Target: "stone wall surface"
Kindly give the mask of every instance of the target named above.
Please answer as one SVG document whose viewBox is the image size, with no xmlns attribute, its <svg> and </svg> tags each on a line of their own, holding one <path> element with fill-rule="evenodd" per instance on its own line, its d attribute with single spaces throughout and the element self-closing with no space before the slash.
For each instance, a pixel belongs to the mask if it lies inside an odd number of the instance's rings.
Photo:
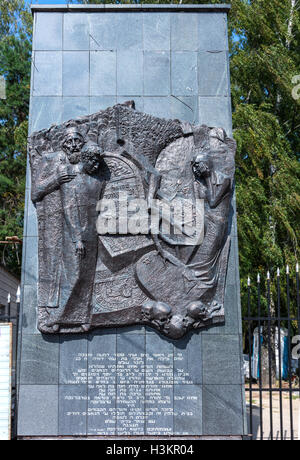
<svg viewBox="0 0 300 460">
<path fill-rule="evenodd" d="M 241 325 L 239 291 L 238 246 L 235 215 L 232 221 L 232 241 L 227 279 L 225 304 L 226 324 L 188 336 L 176 342 L 166 339 L 154 331 L 144 327 L 104 330 L 78 336 L 44 336 L 37 330 L 36 320 L 38 264 L 36 211 L 30 199 L 30 173 L 28 168 L 25 220 L 22 289 L 22 319 L 20 329 L 19 410 L 18 433 L 20 437 L 79 436 L 93 436 L 236 435 L 246 434 L 243 380 Z M 176 9 L 136 9 L 94 10 L 41 9 L 35 11 L 30 120 L 30 133 L 73 118 L 92 113 L 129 99 L 135 99 L 137 110 L 166 118 L 177 118 L 191 122 L 223 127 L 232 136 L 227 23 L 227 12 L 213 8 L 204 10 L 184 10 Z"/>
</svg>

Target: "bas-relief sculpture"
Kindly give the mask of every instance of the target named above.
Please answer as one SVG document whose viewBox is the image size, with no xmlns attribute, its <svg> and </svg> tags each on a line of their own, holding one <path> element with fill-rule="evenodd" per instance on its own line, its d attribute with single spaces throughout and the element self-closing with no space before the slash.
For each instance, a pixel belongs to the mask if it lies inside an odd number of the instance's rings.
<svg viewBox="0 0 300 460">
<path fill-rule="evenodd" d="M 196 126 L 176 120 L 165 120 L 135 111 L 134 101 L 129 101 L 124 104 L 32 134 L 29 140 L 29 150 L 32 179 L 32 200 L 37 210 L 39 234 L 39 287 L 38 304 L 39 328 L 42 333 L 79 333 L 102 327 L 118 327 L 141 324 L 152 327 L 172 339 L 178 339 L 190 330 L 224 322 L 224 293 L 230 241 L 229 232 L 234 175 L 235 142 L 227 136 L 223 129 Z M 199 239 L 193 242 L 186 232 L 176 233 L 177 220 L 170 215 L 168 222 L 172 230 L 168 235 L 164 230 L 161 215 L 158 222 L 158 232 L 153 234 L 150 227 L 142 234 L 133 234 L 129 230 L 121 232 L 121 220 L 118 216 L 119 234 L 99 233 L 96 223 L 103 209 L 100 204 L 107 200 L 113 200 L 117 208 L 121 206 L 119 198 L 125 192 L 128 198 L 142 199 L 149 214 L 156 212 L 159 200 L 172 205 L 178 197 L 192 203 L 199 202 L 204 226 Z"/>
</svg>

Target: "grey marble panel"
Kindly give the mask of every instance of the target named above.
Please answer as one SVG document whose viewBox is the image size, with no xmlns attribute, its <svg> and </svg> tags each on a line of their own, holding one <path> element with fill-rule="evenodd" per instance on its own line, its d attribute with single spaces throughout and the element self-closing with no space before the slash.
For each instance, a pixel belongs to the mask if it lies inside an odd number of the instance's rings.
<svg viewBox="0 0 300 460">
<path fill-rule="evenodd" d="M 22 331 L 23 335 L 26 334 L 40 334 L 37 328 L 37 290 L 35 286 L 24 286 L 22 301 L 23 308 L 22 313 Z"/>
<path fill-rule="evenodd" d="M 21 385 L 58 385 L 59 349 L 59 337 L 45 337 L 41 335 L 24 335 L 22 340 L 21 359 L 21 364 L 20 381 Z"/>
<path fill-rule="evenodd" d="M 25 189 L 31 191 L 31 170 L 30 166 L 29 155 L 27 155 L 26 174 L 26 185 Z M 24 226 L 24 230 L 23 234 L 25 238 L 26 237 L 25 228 Z M 25 201 L 25 207 L 27 203 Z M 26 196 L 25 199 L 26 201 Z M 26 213 L 26 210 L 25 211 Z"/>
<path fill-rule="evenodd" d="M 133 50 L 142 49 L 143 43 L 143 26 L 142 15 L 131 13 L 122 13 L 120 16 L 113 13 L 97 14 L 91 14 L 90 25 L 90 45 L 92 50 L 110 50 L 131 49 Z"/>
<path fill-rule="evenodd" d="M 111 96 L 116 95 L 116 52 L 110 51 L 93 51 L 90 56 L 91 61 L 90 88 L 90 96 Z"/>
<path fill-rule="evenodd" d="M 122 333 L 117 335 L 117 383 L 123 385 L 128 384 L 141 385 L 145 383 L 145 357 L 146 347 L 144 334 L 130 334 Z"/>
<path fill-rule="evenodd" d="M 198 85 L 197 62 L 197 52 L 191 52 L 187 51 L 185 52 L 172 52 L 171 77 L 171 87 L 172 95 L 177 96 L 188 96 L 197 95 L 198 91 Z"/>
<path fill-rule="evenodd" d="M 42 97 L 31 97 L 30 118 L 30 133 L 44 129 L 48 129 L 52 124 L 59 124 L 62 119 L 62 97 L 46 97 L 40 96 Z"/>
<path fill-rule="evenodd" d="M 170 95 L 170 53 L 165 51 L 145 51 L 144 56 L 144 96 L 166 96 Z"/>
<path fill-rule="evenodd" d="M 102 334 L 94 334 L 90 335 L 88 343 L 88 380 L 90 385 L 112 385 L 116 384 L 117 360 L 116 352 L 117 353 L 116 333 L 107 333 L 103 330 Z"/>
<path fill-rule="evenodd" d="M 117 103 L 117 99 L 116 96 L 95 96 L 90 98 L 90 112 L 91 114 L 96 113 L 102 110 L 104 110 L 108 107 L 112 107 Z"/>
<path fill-rule="evenodd" d="M 178 385 L 181 384 L 193 384 L 198 385 L 202 384 L 203 372 L 202 373 L 203 358 L 201 338 L 201 333 L 195 334 L 189 334 L 175 343 L 174 344 L 174 383 Z"/>
<path fill-rule="evenodd" d="M 225 313 L 226 320 L 225 321 L 224 332 L 228 334 L 235 334 L 239 329 L 239 320 L 237 310 L 235 306 L 238 302 L 238 296 L 236 286 L 227 284 L 225 292 L 225 299 L 224 303 Z"/>
<path fill-rule="evenodd" d="M 88 51 L 64 51 L 63 54 L 63 96 L 89 96 L 90 78 L 89 70 L 90 64 L 90 57 Z"/>
<path fill-rule="evenodd" d="M 203 434 L 208 435 L 214 435 L 218 432 L 218 435 L 243 435 L 244 434 L 243 407 L 242 386 L 238 385 L 209 385 L 203 387 Z"/>
<path fill-rule="evenodd" d="M 171 436 L 173 433 L 173 418 L 174 414 L 173 407 L 173 400 L 174 396 L 173 391 L 173 385 L 169 385 L 146 385 L 145 402 L 146 400 L 146 435 L 151 436 Z"/>
<path fill-rule="evenodd" d="M 206 434 L 202 428 L 202 387 L 197 385 L 174 385 L 174 435 L 198 435 Z"/>
<path fill-rule="evenodd" d="M 88 390 L 88 435 L 93 436 L 112 436 L 116 434 L 116 405 L 117 387 L 114 385 L 89 385 Z"/>
<path fill-rule="evenodd" d="M 160 339 L 157 335 L 147 334 L 146 337 L 146 384 L 150 385 L 154 385 L 173 384 L 173 366 L 174 354 L 173 345 L 172 341 L 165 339 Z"/>
<path fill-rule="evenodd" d="M 233 335 L 240 331 L 239 326 L 239 322 L 238 313 L 236 307 L 237 301 L 238 303 L 238 299 L 237 286 L 226 283 L 224 306 L 225 312 L 225 325 L 219 325 L 215 327 L 203 331 L 203 335 L 219 334 L 222 335 L 226 334 Z"/>
<path fill-rule="evenodd" d="M 118 20 L 117 15 L 113 13 L 109 13 L 101 14 L 97 13 L 90 15 L 90 50 L 117 50 L 118 28 Z"/>
<path fill-rule="evenodd" d="M 237 272 L 236 261 L 238 256 L 237 247 L 237 243 L 236 238 L 231 238 L 231 242 L 228 265 L 227 276 L 227 284 L 234 285 L 236 285 L 237 277 Z"/>
<path fill-rule="evenodd" d="M 38 229 L 37 214 L 36 209 L 31 199 L 31 195 L 30 191 L 26 188 L 26 202 L 27 206 L 24 208 L 27 209 L 27 214 L 25 214 L 25 231 L 27 236 L 33 237 L 37 237 L 38 235 Z"/>
<path fill-rule="evenodd" d="M 177 14 L 171 14 L 171 47 L 172 51 L 198 51 L 198 14 L 190 13 L 179 13 Z"/>
<path fill-rule="evenodd" d="M 63 47 L 64 50 L 89 50 L 90 42 L 90 34 L 89 15 L 82 13 L 78 13 L 75 15 L 71 13 L 64 15 Z"/>
<path fill-rule="evenodd" d="M 62 50 L 63 25 L 63 14 L 59 13 L 53 13 L 49 15 L 48 13 L 38 13 L 36 16 L 35 25 L 35 29 L 34 50 L 52 50 L 50 51 Z"/>
<path fill-rule="evenodd" d="M 18 436 L 58 436 L 58 386 L 54 385 L 21 385 L 19 389 L 18 423 Z"/>
<path fill-rule="evenodd" d="M 131 334 L 140 334 L 144 335 L 145 333 L 145 327 L 140 325 L 134 325 L 136 326 L 123 327 L 120 329 L 116 329 L 116 333 L 117 332 L 119 336 Z"/>
<path fill-rule="evenodd" d="M 62 96 L 62 52 L 56 51 L 37 51 L 33 53 L 34 72 L 33 81 L 33 96 Z"/>
<path fill-rule="evenodd" d="M 27 234 L 28 222 L 28 202 L 30 199 L 30 191 L 26 186 L 25 189 L 25 199 L 24 216 L 24 221 L 23 236 Z M 25 250 L 24 251 L 25 253 Z"/>
<path fill-rule="evenodd" d="M 134 435 L 136 436 L 145 434 L 145 385 L 118 385 L 117 390 L 117 435 L 123 436 L 130 435 Z"/>
<path fill-rule="evenodd" d="M 211 51 L 220 50 L 228 50 L 227 25 L 227 15 L 222 13 L 205 13 L 198 15 L 199 27 L 198 31 L 199 45 L 199 50 Z"/>
<path fill-rule="evenodd" d="M 77 336 L 61 336 L 60 353 L 59 380 L 60 384 L 72 385 L 70 384 L 79 385 L 86 385 L 88 380 L 88 359 L 87 355 L 88 351 L 88 342 L 86 336 Z"/>
<path fill-rule="evenodd" d="M 90 108 L 90 101 L 88 97 L 64 97 L 63 100 L 63 107 L 62 122 L 66 121 L 83 116 L 85 116 L 89 114 Z"/>
<path fill-rule="evenodd" d="M 24 266 L 23 281 L 24 285 L 36 285 L 38 280 L 38 241 L 37 237 L 25 237 L 23 241 L 23 246 L 26 246 L 26 258 Z"/>
<path fill-rule="evenodd" d="M 87 385 L 59 385 L 59 436 L 86 436 L 87 432 L 87 406 L 88 402 L 87 389 Z"/>
<path fill-rule="evenodd" d="M 143 14 L 144 24 L 144 50 L 159 51 L 166 51 L 170 50 L 170 13 L 154 13 L 152 14 Z"/>
<path fill-rule="evenodd" d="M 230 90 L 228 72 L 228 53 L 223 51 L 221 52 L 209 52 L 201 52 L 197 55 L 199 60 L 198 65 L 199 91 L 199 96 L 229 96 Z"/>
<path fill-rule="evenodd" d="M 168 119 L 171 118 L 171 105 L 170 98 L 168 97 L 144 97 L 144 112 L 148 114 Z"/>
<path fill-rule="evenodd" d="M 134 51 L 125 49 L 118 52 L 117 69 L 117 94 L 124 96 L 131 96 L 143 94 L 143 55 L 142 51 Z"/>
<path fill-rule="evenodd" d="M 232 130 L 231 107 L 231 99 L 227 97 L 199 97 L 199 124 L 205 124 L 211 127 L 223 127 L 230 137 Z"/>
<path fill-rule="evenodd" d="M 211 334 L 202 336 L 203 357 L 203 383 L 206 384 L 212 384 L 211 383 L 223 385 L 236 384 L 242 384 L 243 380 L 240 341 L 239 336 L 235 335 L 215 335 Z"/>
<path fill-rule="evenodd" d="M 198 100 L 197 96 L 184 97 L 184 96 L 177 97 L 173 96 L 170 101 L 171 105 L 171 119 L 178 119 L 189 122 L 193 124 L 197 124 L 198 120 L 199 111 L 198 110 Z"/>
<path fill-rule="evenodd" d="M 117 16 L 117 50 L 143 50 L 143 18 L 142 14 L 136 13 L 123 13 Z"/>
</svg>

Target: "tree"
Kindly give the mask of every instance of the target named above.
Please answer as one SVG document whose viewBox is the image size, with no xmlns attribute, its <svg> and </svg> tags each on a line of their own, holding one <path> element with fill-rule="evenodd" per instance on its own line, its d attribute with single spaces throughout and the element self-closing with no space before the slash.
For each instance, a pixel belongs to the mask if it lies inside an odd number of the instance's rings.
<svg viewBox="0 0 300 460">
<path fill-rule="evenodd" d="M 0 20 L 1 24 L 0 43 L 0 75 L 4 76 L 6 85 L 6 99 L 0 100 L 0 240 L 4 240 L 6 236 L 17 236 L 22 238 L 24 205 L 26 160 L 30 83 L 31 28 L 31 17 L 30 12 L 26 10 L 23 0 L 14 0 L 9 2 L 5 0 L 0 0 Z M 5 264 L 10 271 L 19 274 L 20 270 L 19 258 L 14 247 L 0 245 L 0 262 Z"/>
<path fill-rule="evenodd" d="M 262 299 L 262 314 L 267 317 L 269 304 L 271 313 L 275 314 L 276 282 L 276 268 L 288 264 L 295 268 L 296 262 L 299 258 L 299 204 L 300 198 L 299 129 L 300 125 L 299 102 L 293 91 L 294 76 L 299 74 L 300 18 L 295 0 L 275 0 L 271 2 L 258 0 L 254 1 L 234 1 L 231 19 L 231 69 L 232 81 L 234 134 L 238 144 L 237 157 L 237 187 L 238 221 L 240 252 L 240 269 L 242 285 L 242 303 L 244 315 L 247 310 L 247 275 L 252 274 L 256 278 L 256 272 L 266 272 L 267 267 L 271 273 L 271 286 L 270 293 L 265 292 Z M 264 338 L 261 351 L 262 377 L 263 384 L 268 384 L 269 376 L 269 352 L 273 363 L 272 380 L 275 380 L 275 326 L 273 322 L 269 328 L 265 323 L 262 332 Z M 281 311 L 284 316 L 287 312 L 285 277 L 281 279 Z M 256 313 L 256 291 L 254 288 L 252 298 L 253 313 Z M 296 301 L 291 300 L 292 314 L 296 314 Z"/>
<path fill-rule="evenodd" d="M 237 162 L 237 191 L 240 256 L 240 267 L 244 295 L 248 275 L 269 268 L 272 274 L 276 273 L 276 268 L 289 264 L 293 267 L 299 258 L 299 211 L 300 191 L 299 174 L 300 170 L 299 157 L 299 136 L 300 118 L 299 107 L 300 101 L 293 98 L 293 77 L 299 73 L 300 19 L 294 0 L 276 0 L 269 2 L 265 0 L 247 1 L 235 0 L 231 16 L 231 65 L 233 104 L 234 135 L 238 143 Z"/>
</svg>

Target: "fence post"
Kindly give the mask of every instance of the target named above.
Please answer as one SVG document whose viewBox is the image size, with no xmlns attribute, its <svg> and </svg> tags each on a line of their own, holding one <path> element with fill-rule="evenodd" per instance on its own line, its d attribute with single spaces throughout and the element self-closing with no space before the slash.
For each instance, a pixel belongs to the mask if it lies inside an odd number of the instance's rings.
<svg viewBox="0 0 300 460">
<path fill-rule="evenodd" d="M 297 310 L 298 330 L 298 335 L 300 338 L 300 303 L 299 274 L 299 265 L 297 262 L 296 267 L 296 300 Z M 299 356 L 298 363 L 298 376 L 299 394 L 298 409 L 299 413 L 298 426 L 298 441 L 300 441 L 300 358 Z"/>
<path fill-rule="evenodd" d="M 289 365 L 288 363 L 289 385 L 289 391 L 290 413 L 290 422 L 291 436 L 291 440 L 294 440 L 294 435 L 293 412 L 293 397 L 292 378 L 291 374 L 292 370 L 291 361 L 291 327 L 290 294 L 290 278 L 289 274 L 290 274 L 289 266 L 287 264 L 286 269 L 287 294 L 288 321 L 288 357 Z"/>
<path fill-rule="evenodd" d="M 296 387 L 294 381 L 291 346 L 294 323 L 298 324 L 295 329 L 300 337 L 300 296 L 299 287 L 300 283 L 298 262 L 296 268 L 296 283 L 291 283 L 289 266 L 286 266 L 286 285 L 282 286 L 280 268 L 277 269 L 277 279 L 274 280 L 277 293 L 277 300 L 272 301 L 272 284 L 271 275 L 268 270 L 266 281 L 266 289 L 262 295 L 262 284 L 260 272 L 257 277 L 257 311 L 253 314 L 251 302 L 251 281 L 248 277 L 247 299 L 248 316 L 242 319 L 247 323 L 249 347 L 249 357 L 250 367 L 249 372 L 250 382 L 246 389 L 250 394 L 250 434 L 253 434 L 254 424 L 252 399 L 254 390 L 252 380 L 253 375 L 257 379 L 259 399 L 260 427 L 260 440 L 264 440 L 268 433 L 263 431 L 270 428 L 270 439 L 275 439 L 274 427 L 278 425 L 281 440 L 285 439 L 286 433 L 290 433 L 290 439 L 294 440 L 297 434 L 300 441 L 300 357 L 297 356 L 298 362 L 298 373 L 299 380 Z M 257 369 L 259 374 L 253 372 L 251 351 L 253 344 L 252 331 L 255 327 L 258 331 L 258 338 L 255 342 L 255 357 L 258 353 Z M 299 428 L 298 433 L 294 433 L 295 422 L 293 410 L 295 405 L 293 401 L 294 395 L 299 395 Z M 268 358 L 264 362 L 264 371 L 269 371 L 269 377 L 264 381 L 262 372 L 263 364 L 262 355 L 263 349 L 268 348 Z M 279 420 L 273 412 L 274 404 L 273 395 L 279 395 Z M 273 376 L 274 362 L 277 369 L 277 358 L 278 362 L 278 374 L 279 386 L 274 387 Z M 270 409 L 267 413 L 263 406 L 264 398 L 268 394 Z M 286 394 L 287 398 L 287 412 L 283 403 L 283 398 Z M 267 309 L 266 314 L 262 314 L 262 306 L 266 303 Z M 288 331 L 283 333 L 282 327 L 286 327 Z M 283 315 L 282 298 L 284 302 L 284 313 Z M 284 375 L 282 371 L 282 362 L 284 366 Z M 284 384 L 283 379 L 287 379 L 287 384 Z M 293 286 L 293 293 L 290 287 Z M 276 323 L 278 329 L 276 333 Z"/>
<path fill-rule="evenodd" d="M 267 293 L 268 315 L 268 355 L 269 377 L 269 392 L 270 414 L 270 427 L 271 439 L 273 442 L 273 399 L 272 388 L 273 384 L 272 367 L 272 363 L 273 343 L 271 329 L 271 288 L 270 290 L 271 276 L 269 270 L 267 273 Z"/>
</svg>

